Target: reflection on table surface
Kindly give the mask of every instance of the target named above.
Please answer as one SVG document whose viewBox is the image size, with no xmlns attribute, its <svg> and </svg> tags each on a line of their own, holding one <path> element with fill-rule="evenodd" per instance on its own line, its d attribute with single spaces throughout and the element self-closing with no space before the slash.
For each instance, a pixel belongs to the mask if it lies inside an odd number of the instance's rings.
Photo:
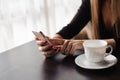
<svg viewBox="0 0 120 80">
<path fill-rule="evenodd" d="M 118 63 L 114 66 L 106 69 L 96 70 L 90 70 L 81 68 L 76 65 L 74 61 L 76 57 L 77 56 L 71 57 L 73 56 L 65 56 L 61 54 L 60 54 L 55 57 L 46 59 L 43 55 L 39 52 L 37 47 L 35 41 L 31 41 L 21 46 L 15 48 L 11 50 L 4 52 L 0 54 L 0 80 L 120 80 L 120 64 L 118 59 Z M 116 57 L 119 59 L 119 56 Z"/>
</svg>

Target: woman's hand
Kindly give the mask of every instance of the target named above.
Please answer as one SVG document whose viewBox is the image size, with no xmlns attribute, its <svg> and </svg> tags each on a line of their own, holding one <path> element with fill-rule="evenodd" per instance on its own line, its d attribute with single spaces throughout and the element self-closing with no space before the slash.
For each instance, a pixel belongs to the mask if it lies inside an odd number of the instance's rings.
<svg viewBox="0 0 120 80">
<path fill-rule="evenodd" d="M 36 37 L 36 42 L 39 48 L 38 48 L 42 53 L 44 55 L 47 57 L 49 57 L 53 56 L 59 52 L 60 50 L 60 48 L 59 48 L 64 42 L 64 40 L 62 39 L 50 39 L 48 38 L 52 44 L 52 45 L 46 42 L 46 41 L 41 40 L 37 38 Z M 54 48 L 54 46 L 55 46 L 55 47 Z"/>
<path fill-rule="evenodd" d="M 64 54 L 69 55 L 73 55 L 74 54 L 76 50 L 83 50 L 83 44 L 84 40 L 65 40 L 64 43 L 61 48 L 61 52 Z"/>
<path fill-rule="evenodd" d="M 83 45 L 82 45 L 84 41 L 85 40 L 72 40 L 58 39 L 56 38 L 55 40 L 54 38 L 52 39 L 48 38 L 52 44 L 52 45 L 46 42 L 47 41 L 40 40 L 37 38 L 36 37 L 36 42 L 39 48 L 38 48 L 42 53 L 44 55 L 47 57 L 50 57 L 55 55 L 59 52 L 60 52 L 67 55 L 73 55 L 74 54 L 76 50 L 83 50 Z"/>
</svg>

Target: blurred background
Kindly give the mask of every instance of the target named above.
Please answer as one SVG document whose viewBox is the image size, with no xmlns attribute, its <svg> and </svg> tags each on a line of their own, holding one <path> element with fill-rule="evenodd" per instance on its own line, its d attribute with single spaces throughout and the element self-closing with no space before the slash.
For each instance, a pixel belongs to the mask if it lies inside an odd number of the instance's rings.
<svg viewBox="0 0 120 80">
<path fill-rule="evenodd" d="M 32 41 L 34 38 L 34 36 L 31 31 L 33 30 L 38 31 L 42 31 L 47 35 L 51 37 L 58 31 L 63 27 L 67 25 L 71 20 L 77 11 L 81 4 L 81 0 L 0 0 L 0 52 L 2 52 L 10 49 L 23 44 L 27 42 Z"/>
</svg>

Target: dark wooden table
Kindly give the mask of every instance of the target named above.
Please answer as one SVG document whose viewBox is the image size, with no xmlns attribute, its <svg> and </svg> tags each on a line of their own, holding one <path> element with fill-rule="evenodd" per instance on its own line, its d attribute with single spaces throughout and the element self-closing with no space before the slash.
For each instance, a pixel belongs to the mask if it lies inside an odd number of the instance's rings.
<svg viewBox="0 0 120 80">
<path fill-rule="evenodd" d="M 62 54 L 55 56 L 57 57 L 47 59 L 39 52 L 35 42 L 34 40 L 23 45 L 7 51 L 0 54 L 0 80 L 120 80 L 120 59 L 116 65 L 110 68 L 101 70 L 88 70 L 81 68 L 76 65 L 74 61 L 75 57 L 66 56 L 60 55 Z"/>
</svg>

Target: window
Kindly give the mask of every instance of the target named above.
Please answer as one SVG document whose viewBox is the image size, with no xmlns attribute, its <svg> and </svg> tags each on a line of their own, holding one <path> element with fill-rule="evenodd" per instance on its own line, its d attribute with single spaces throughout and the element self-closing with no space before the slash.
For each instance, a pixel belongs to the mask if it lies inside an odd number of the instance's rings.
<svg viewBox="0 0 120 80">
<path fill-rule="evenodd" d="M 36 31 L 42 30 L 46 35 L 51 36 L 52 36 L 59 30 L 64 26 L 69 23 L 72 18 L 77 11 L 81 3 L 81 0 L 0 0 L 0 52 L 4 51 L 9 49 L 27 42 L 33 40 L 34 38 L 34 36 L 31 31 L 34 30 L 38 30 Z"/>
</svg>

